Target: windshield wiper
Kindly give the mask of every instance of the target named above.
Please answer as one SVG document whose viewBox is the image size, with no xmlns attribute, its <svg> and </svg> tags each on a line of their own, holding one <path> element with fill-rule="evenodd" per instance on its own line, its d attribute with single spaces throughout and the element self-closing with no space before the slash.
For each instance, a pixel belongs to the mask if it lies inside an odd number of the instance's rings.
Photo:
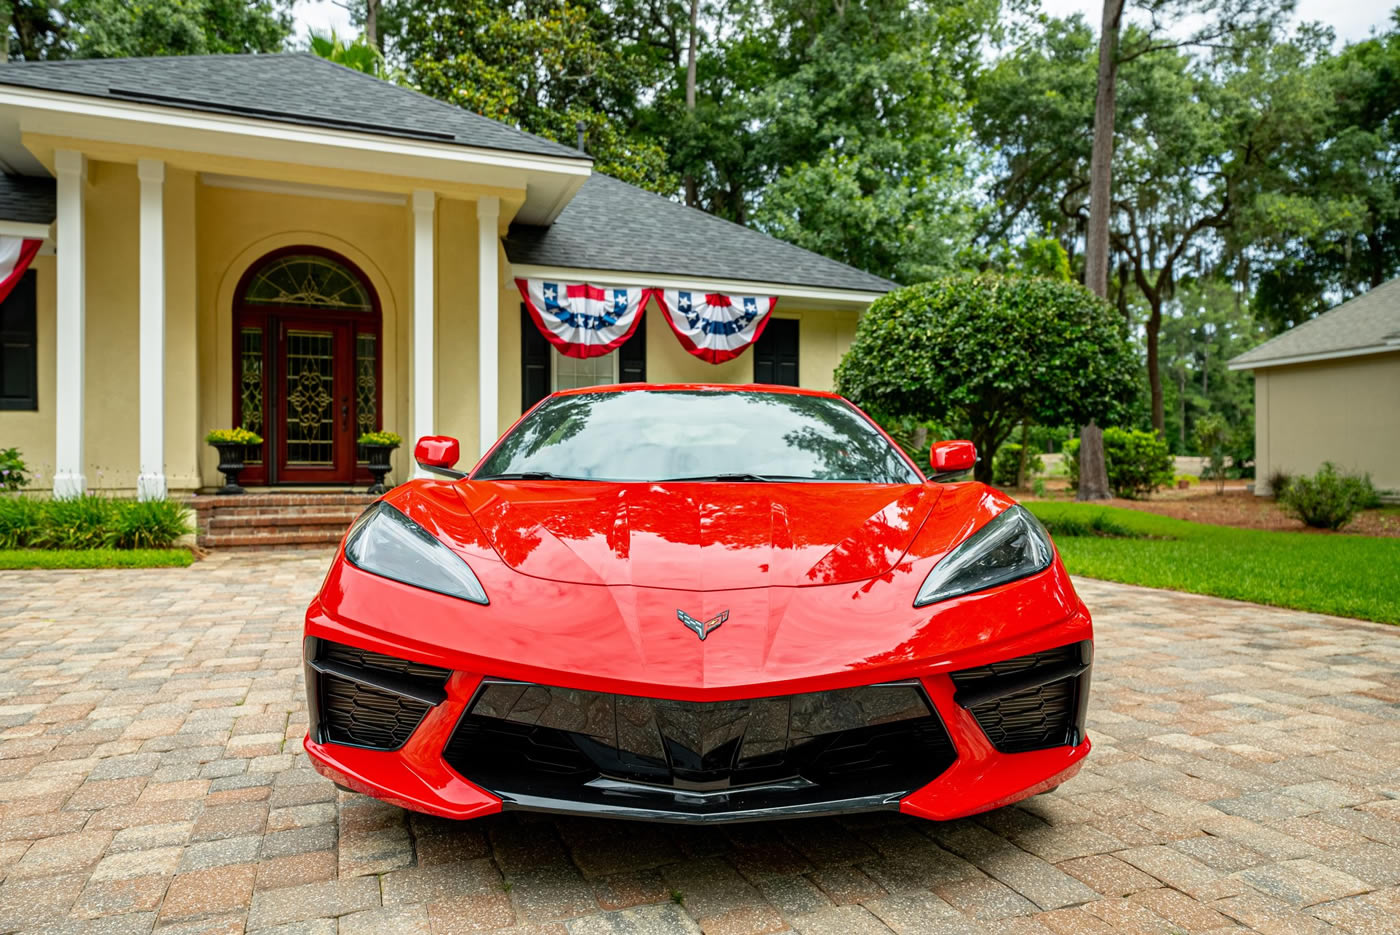
<svg viewBox="0 0 1400 935">
<path fill-rule="evenodd" d="M 476 476 L 473 480 L 489 481 L 494 480 L 578 480 L 582 478 L 567 477 L 544 471 L 524 471 L 520 472 L 509 472 Z"/>
<path fill-rule="evenodd" d="M 737 472 L 683 477 L 671 477 L 658 480 L 652 483 L 697 482 L 748 482 L 767 483 L 785 481 L 806 481 L 812 478 L 789 475 L 765 475 L 749 472 Z"/>
</svg>

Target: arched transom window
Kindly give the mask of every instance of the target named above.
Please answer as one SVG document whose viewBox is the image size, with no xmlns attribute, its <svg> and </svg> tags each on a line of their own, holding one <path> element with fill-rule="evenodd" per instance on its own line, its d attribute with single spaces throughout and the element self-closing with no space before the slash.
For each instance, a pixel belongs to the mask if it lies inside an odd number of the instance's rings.
<svg viewBox="0 0 1400 935">
<path fill-rule="evenodd" d="M 245 291 L 244 302 L 254 305 L 300 306 L 322 309 L 339 309 L 349 311 L 371 311 L 374 304 L 364 285 L 356 275 L 330 257 L 312 254 L 292 254 L 272 260 L 254 274 Z"/>
</svg>

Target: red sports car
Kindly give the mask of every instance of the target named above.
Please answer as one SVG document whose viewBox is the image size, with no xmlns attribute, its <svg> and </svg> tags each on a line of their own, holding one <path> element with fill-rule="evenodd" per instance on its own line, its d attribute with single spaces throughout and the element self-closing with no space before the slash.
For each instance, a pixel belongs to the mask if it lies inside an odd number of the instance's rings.
<svg viewBox="0 0 1400 935">
<path fill-rule="evenodd" d="M 1042 525 L 1015 501 L 980 483 L 953 481 L 976 461 L 969 442 L 937 443 L 928 478 L 868 417 L 837 395 L 781 387 L 635 384 L 557 392 L 528 412 L 467 475 L 453 470 L 458 443 L 440 436 L 419 440 L 415 458 L 442 479 L 415 479 L 392 490 L 354 521 L 306 618 L 304 649 L 310 718 L 306 748 L 316 769 L 343 787 L 434 815 L 460 819 L 517 809 L 687 822 L 734 821 L 882 809 L 942 820 L 992 809 L 1053 788 L 1075 773 L 1090 747 L 1084 729 L 1092 650 L 1091 623 Z"/>
</svg>

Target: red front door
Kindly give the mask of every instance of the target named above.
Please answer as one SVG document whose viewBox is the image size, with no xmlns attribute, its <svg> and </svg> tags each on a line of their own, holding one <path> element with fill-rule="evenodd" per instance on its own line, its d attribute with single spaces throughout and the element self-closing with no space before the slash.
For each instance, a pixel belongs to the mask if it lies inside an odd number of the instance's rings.
<svg viewBox="0 0 1400 935">
<path fill-rule="evenodd" d="M 274 413 L 275 476 L 279 482 L 302 483 L 352 483 L 355 477 L 356 456 L 353 325 L 316 319 L 277 318 L 276 323 Z"/>
</svg>

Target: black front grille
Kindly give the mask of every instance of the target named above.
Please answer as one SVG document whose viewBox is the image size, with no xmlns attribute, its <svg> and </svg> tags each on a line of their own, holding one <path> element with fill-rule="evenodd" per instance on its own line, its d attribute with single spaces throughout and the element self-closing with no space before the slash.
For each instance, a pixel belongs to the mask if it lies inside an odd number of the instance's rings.
<svg viewBox="0 0 1400 935">
<path fill-rule="evenodd" d="M 997 750 L 1004 753 L 1017 753 L 1079 743 L 1082 738 L 1089 681 L 1088 665 L 1091 658 L 1091 644 L 1085 641 L 953 673 L 951 677 L 958 691 L 955 699 L 970 711 Z"/>
<path fill-rule="evenodd" d="M 466 778 L 514 803 L 545 800 L 605 808 L 610 803 L 696 815 L 804 805 L 854 797 L 895 796 L 925 785 L 953 763 L 956 755 L 948 736 L 918 683 L 899 683 L 761 699 L 697 703 L 578 691 L 523 683 L 488 680 L 478 691 L 444 752 L 445 760 Z"/>
<path fill-rule="evenodd" d="M 322 741 L 386 750 L 402 747 L 433 705 L 441 700 L 450 671 L 319 639 L 309 653 L 308 692 L 312 699 L 315 735 Z"/>
</svg>

